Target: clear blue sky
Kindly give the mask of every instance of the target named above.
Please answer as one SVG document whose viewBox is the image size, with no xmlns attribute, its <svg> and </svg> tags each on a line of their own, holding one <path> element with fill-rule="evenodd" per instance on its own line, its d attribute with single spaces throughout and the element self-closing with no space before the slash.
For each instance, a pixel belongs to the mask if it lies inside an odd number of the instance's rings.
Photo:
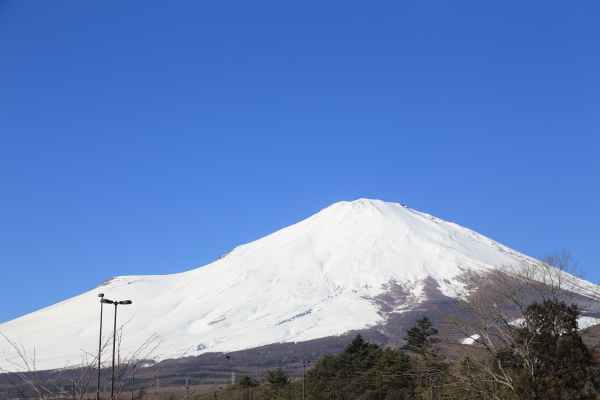
<svg viewBox="0 0 600 400">
<path fill-rule="evenodd" d="M 506 1 L 169 1 L 0 1 L 0 226 L 0 323 L 92 289 L 104 280 L 117 275 L 177 273 L 201 266 L 236 247 L 306 218 L 334 202 L 365 197 L 397 202 L 467 227 L 533 257 L 568 248 L 594 283 L 600 281 L 598 246 L 600 242 L 600 2 Z"/>
</svg>

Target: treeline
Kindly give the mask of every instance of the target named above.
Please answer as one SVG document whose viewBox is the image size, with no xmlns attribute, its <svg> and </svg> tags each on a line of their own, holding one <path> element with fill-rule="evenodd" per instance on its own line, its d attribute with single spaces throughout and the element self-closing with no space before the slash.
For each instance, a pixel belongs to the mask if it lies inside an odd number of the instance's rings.
<svg viewBox="0 0 600 400">
<path fill-rule="evenodd" d="M 528 354 L 523 354 L 522 348 L 506 346 L 499 347 L 496 356 L 491 356 L 482 341 L 459 343 L 461 347 L 469 347 L 466 353 L 456 352 L 456 346 L 442 342 L 438 337 L 438 330 L 434 328 L 427 317 L 418 320 L 416 326 L 407 331 L 406 344 L 400 349 L 381 349 L 378 345 L 366 342 L 360 335 L 356 336 L 343 352 L 337 355 L 328 355 L 316 363 L 306 376 L 306 385 L 337 380 L 340 387 L 351 385 L 358 378 L 383 376 L 393 378 L 394 385 L 393 390 L 386 389 L 383 398 L 387 400 L 422 399 L 513 399 L 517 400 L 548 399 L 555 400 L 566 399 L 598 399 L 600 387 L 599 355 L 596 349 L 585 344 L 578 329 L 577 318 L 580 314 L 577 306 L 546 300 L 540 303 L 535 301 L 524 311 L 532 324 L 524 324 L 514 329 L 519 345 L 528 348 Z M 377 390 L 366 390 L 362 394 L 355 392 L 358 386 L 354 384 L 354 398 L 379 400 Z M 492 374 L 480 367 L 482 357 L 475 363 L 471 355 L 478 352 L 489 353 L 486 362 Z"/>
<path fill-rule="evenodd" d="M 425 390 L 432 391 L 445 367 L 436 345 L 440 340 L 434 336 L 438 333 L 426 316 L 417 321 L 417 326 L 407 331 L 406 345 L 399 349 L 388 348 L 382 349 L 376 344 L 366 342 L 359 333 L 339 355 L 327 355 L 315 363 L 312 369 L 307 372 L 305 381 L 307 398 L 322 399 L 334 393 L 337 384 L 338 398 L 351 397 L 377 400 L 383 392 L 382 398 L 389 400 L 397 400 L 422 398 Z M 279 368 L 273 371 L 268 371 L 266 378 L 268 387 L 282 387 L 290 383 L 291 379 Z M 261 384 L 245 375 L 234 385 L 230 385 L 232 389 L 239 388 L 257 387 Z M 286 398 L 286 390 L 281 392 L 273 391 L 269 392 L 279 396 L 269 396 L 268 392 L 261 395 L 265 398 Z M 378 381 L 360 381 L 360 378 L 383 377 L 389 378 L 378 385 Z M 299 383 L 295 383 L 296 389 L 300 389 Z"/>
<path fill-rule="evenodd" d="M 579 330 L 579 318 L 598 310 L 600 296 L 595 285 L 586 284 L 572 265 L 569 253 L 559 253 L 539 261 L 505 266 L 486 272 L 465 272 L 454 287 L 455 309 L 444 316 L 442 325 L 435 328 L 427 317 L 419 319 L 416 325 L 406 332 L 405 345 L 398 349 L 383 349 L 357 335 L 340 354 L 323 356 L 307 374 L 303 386 L 309 399 L 331 398 L 355 398 L 363 400 L 446 399 L 517 400 L 588 400 L 600 398 L 600 353 L 596 347 L 586 344 L 584 337 L 590 330 Z M 267 378 L 271 385 L 286 383 L 289 379 L 278 370 L 278 381 L 273 380 L 273 371 Z"/>
<path fill-rule="evenodd" d="M 336 381 L 340 392 L 352 393 L 356 399 L 362 395 L 356 391 L 362 387 L 366 388 L 361 398 L 369 398 L 378 399 L 379 395 L 388 400 L 414 399 L 431 397 L 433 393 L 442 382 L 446 366 L 437 346 L 439 340 L 436 336 L 438 332 L 426 316 L 417 321 L 417 325 L 409 330 L 405 339 L 406 344 L 401 348 L 397 349 L 389 348 L 382 349 L 376 344 L 366 342 L 359 333 L 339 355 L 328 355 L 319 360 L 307 374 L 306 383 L 311 387 L 320 382 Z M 386 377 L 381 386 L 377 388 L 377 381 L 373 381 L 376 386 L 361 383 L 370 377 Z"/>
</svg>

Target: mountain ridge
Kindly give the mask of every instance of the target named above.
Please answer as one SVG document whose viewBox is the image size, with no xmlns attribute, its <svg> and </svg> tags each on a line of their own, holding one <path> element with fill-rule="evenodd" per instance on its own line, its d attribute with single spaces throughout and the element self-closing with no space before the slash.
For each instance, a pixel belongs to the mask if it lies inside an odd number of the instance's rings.
<svg viewBox="0 0 600 400">
<path fill-rule="evenodd" d="M 191 348 L 190 355 L 248 349 L 275 343 L 306 341 L 375 327 L 385 331 L 386 324 L 433 298 L 450 296 L 450 281 L 465 269 L 485 269 L 507 263 L 515 263 L 532 259 L 475 232 L 397 203 L 388 203 L 378 200 L 359 199 L 351 202 L 338 202 L 299 222 L 252 242 L 238 246 L 211 263 L 189 271 L 166 275 L 115 276 L 88 292 L 0 325 L 0 330 L 10 338 L 18 337 L 25 346 L 37 346 L 40 368 L 56 368 L 68 361 L 75 364 L 83 349 L 90 354 L 97 352 L 98 292 L 103 291 L 108 298 L 116 300 L 132 299 L 133 305 L 119 308 L 119 321 L 129 321 L 123 328 L 125 350 L 133 350 L 153 334 L 165 341 L 155 355 L 157 359 L 167 358 Z M 0 365 L 6 367 L 6 360 L 16 360 L 9 347 L 4 342 L 0 347 Z M 105 316 L 105 327 L 112 325 Z"/>
</svg>

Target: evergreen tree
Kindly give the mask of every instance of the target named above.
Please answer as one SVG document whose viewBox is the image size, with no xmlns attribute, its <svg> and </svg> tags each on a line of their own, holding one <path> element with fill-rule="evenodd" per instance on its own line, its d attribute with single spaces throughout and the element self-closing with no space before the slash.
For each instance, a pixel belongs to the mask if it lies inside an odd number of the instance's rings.
<svg viewBox="0 0 600 400">
<path fill-rule="evenodd" d="M 357 354 L 361 352 L 367 348 L 369 344 L 368 344 L 360 334 L 357 334 L 355 338 L 350 342 L 346 348 L 345 347 L 344 353 L 349 354 Z"/>
<path fill-rule="evenodd" d="M 522 360 L 522 364 L 526 363 L 534 368 L 519 368 L 517 377 L 515 381 L 515 392 L 520 399 L 589 399 L 596 398 L 595 392 L 598 388 L 598 371 L 595 367 L 593 354 L 583 341 L 579 333 L 577 319 L 580 314 L 577 304 L 569 304 L 545 299 L 542 303 L 534 302 L 528 306 L 524 314 L 525 318 L 524 324 L 517 329 L 517 342 L 527 344 L 528 352 L 523 352 L 519 355 Z"/>
<path fill-rule="evenodd" d="M 306 374 L 306 380 L 311 382 L 324 381 L 328 381 L 336 378 L 339 370 L 341 366 L 340 363 L 340 357 L 331 354 L 327 354 L 320 360 L 315 363 L 312 369 L 309 370 Z"/>
<path fill-rule="evenodd" d="M 378 345 L 366 342 L 361 335 L 357 335 L 346 348 L 343 352 L 338 355 L 327 355 L 315 363 L 313 368 L 307 374 L 307 381 L 328 381 L 334 379 L 340 379 L 353 378 L 362 376 L 385 375 L 395 375 L 404 374 L 410 371 L 410 358 L 402 351 L 389 348 L 384 350 L 380 349 Z"/>
<path fill-rule="evenodd" d="M 439 342 L 439 339 L 431 337 L 438 333 L 438 331 L 427 317 L 423 316 L 421 319 L 417 320 L 417 326 L 410 328 L 407 332 L 407 337 L 405 338 L 405 345 L 401 347 L 402 349 L 410 351 L 410 352 L 424 356 L 426 353 L 431 351 L 432 345 Z"/>
<path fill-rule="evenodd" d="M 417 320 L 417 325 L 409 329 L 405 341 L 405 345 L 401 348 L 418 355 L 418 357 L 412 357 L 411 368 L 414 373 L 418 374 L 418 378 L 415 379 L 415 390 L 418 395 L 425 398 L 432 399 L 439 395 L 440 390 L 444 387 L 444 378 L 440 373 L 447 369 L 447 365 L 443 360 L 435 346 L 440 340 L 434 337 L 438 331 L 427 317 L 423 316 L 421 319 Z"/>
<path fill-rule="evenodd" d="M 365 374 L 374 376 L 381 375 L 401 375 L 411 373 L 411 366 L 410 357 L 400 350 L 396 350 L 388 347 L 381 354 L 377 361 L 376 365 Z"/>
<path fill-rule="evenodd" d="M 269 384 L 274 385 L 283 385 L 289 383 L 290 380 L 288 375 L 285 374 L 281 368 L 279 368 L 273 371 L 267 370 L 267 374 L 266 379 Z"/>
<path fill-rule="evenodd" d="M 235 386 L 244 387 L 254 387 L 259 385 L 259 382 L 251 379 L 248 375 L 244 375 L 237 383 Z"/>
</svg>

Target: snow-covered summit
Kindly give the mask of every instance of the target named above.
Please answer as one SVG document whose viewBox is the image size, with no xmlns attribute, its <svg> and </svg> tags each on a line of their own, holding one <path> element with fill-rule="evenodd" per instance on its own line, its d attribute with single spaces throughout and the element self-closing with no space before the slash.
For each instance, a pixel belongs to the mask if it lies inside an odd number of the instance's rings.
<svg viewBox="0 0 600 400">
<path fill-rule="evenodd" d="M 154 333 L 164 342 L 155 355 L 163 359 L 189 348 L 192 355 L 208 351 L 234 351 L 272 343 L 302 341 L 335 335 L 376 325 L 384 318 L 373 299 L 384 292 L 390 282 L 401 285 L 417 304 L 426 298 L 423 288 L 426 279 L 434 279 L 443 293 L 449 290 L 448 283 L 465 268 L 486 269 L 502 264 L 519 262 L 527 257 L 470 230 L 398 204 L 374 200 L 360 199 L 352 202 L 339 202 L 298 223 L 255 241 L 238 247 L 212 263 L 184 273 L 165 275 L 115 277 L 91 291 L 44 309 L 0 325 L 0 332 L 30 348 L 36 347 L 38 369 L 55 368 L 79 362 L 84 351 L 94 354 L 98 341 L 98 293 L 103 292 L 109 299 L 132 299 L 133 305 L 119 308 L 119 321 L 129 321 L 124 329 L 124 350 L 136 348 Z M 15 356 L 6 343 L 0 341 L 0 366 L 8 367 L 6 360 Z M 393 312 L 405 312 L 406 308 L 400 307 Z M 104 324 L 112 326 L 108 317 Z"/>
</svg>

